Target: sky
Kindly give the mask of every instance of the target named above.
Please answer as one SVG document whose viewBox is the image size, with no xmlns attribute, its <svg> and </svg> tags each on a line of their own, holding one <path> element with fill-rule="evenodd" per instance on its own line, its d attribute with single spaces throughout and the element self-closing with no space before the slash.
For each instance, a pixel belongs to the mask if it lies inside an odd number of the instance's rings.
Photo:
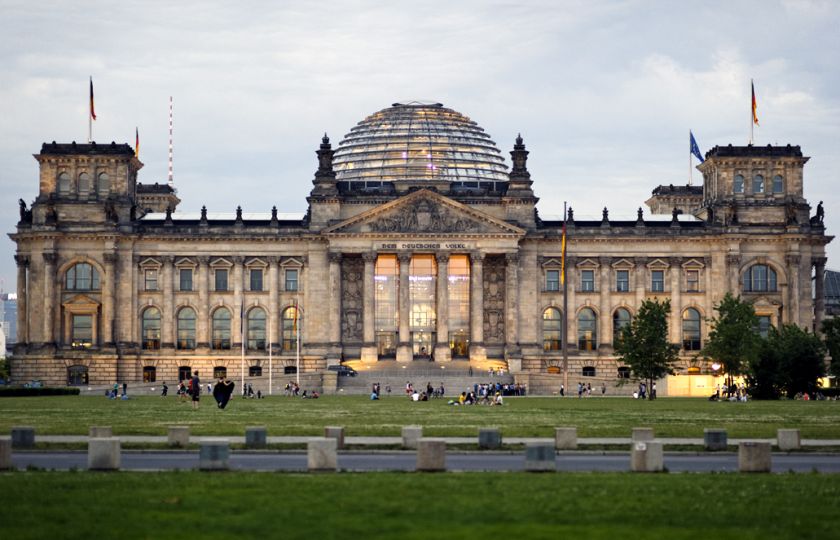
<svg viewBox="0 0 840 540">
<path fill-rule="evenodd" d="M 36 154 L 43 142 L 87 141 L 88 77 L 93 76 L 96 100 L 95 141 L 133 144 L 136 127 L 140 134 L 141 183 L 167 181 L 168 100 L 174 96 L 174 178 L 183 211 L 233 212 L 238 204 L 247 212 L 304 212 L 317 162 L 315 152 L 325 131 L 336 145 L 359 120 L 398 101 L 432 100 L 469 116 L 491 135 L 507 160 L 517 134 L 521 132 L 530 153 L 528 164 L 542 216 L 561 215 L 564 200 L 575 209 L 575 218 L 598 217 L 606 205 L 612 217 L 633 216 L 657 185 L 689 182 L 689 129 L 704 152 L 716 145 L 748 143 L 750 120 L 750 78 L 755 80 L 760 127 L 755 128 L 755 144 L 798 144 L 811 159 L 805 170 L 805 196 L 813 206 L 824 200 L 828 235 L 840 231 L 840 69 L 840 2 L 813 0 L 673 2 L 669 1 L 378 1 L 98 2 L 80 0 L 69 2 L 0 1 L 0 231 L 14 232 L 20 197 L 30 204 L 39 190 Z M 5 291 L 15 291 L 14 245 L 5 234 L 0 241 L 0 278 Z M 828 268 L 840 269 L 840 240 L 828 246 Z"/>
</svg>

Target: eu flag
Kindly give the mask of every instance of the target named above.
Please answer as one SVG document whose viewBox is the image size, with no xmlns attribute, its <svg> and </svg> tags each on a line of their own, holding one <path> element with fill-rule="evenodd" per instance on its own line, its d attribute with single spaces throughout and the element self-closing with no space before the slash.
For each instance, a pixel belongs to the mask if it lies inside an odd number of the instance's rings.
<svg viewBox="0 0 840 540">
<path fill-rule="evenodd" d="M 704 162 L 704 159 L 700 151 L 692 132 L 690 130 L 690 153 L 697 157 L 700 162 Z"/>
</svg>

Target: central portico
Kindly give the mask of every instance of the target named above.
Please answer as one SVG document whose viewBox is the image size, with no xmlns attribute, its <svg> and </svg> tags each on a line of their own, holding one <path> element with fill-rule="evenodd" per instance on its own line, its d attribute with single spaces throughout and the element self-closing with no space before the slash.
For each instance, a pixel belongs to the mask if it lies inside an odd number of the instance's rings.
<svg viewBox="0 0 840 540">
<path fill-rule="evenodd" d="M 518 355 L 517 325 L 519 242 L 525 235 L 525 230 L 428 189 L 420 189 L 393 201 L 377 206 L 325 229 L 322 234 L 329 242 L 330 276 L 339 287 L 331 287 L 332 320 L 342 323 L 333 327 L 345 358 L 359 357 L 366 363 L 381 360 L 447 362 L 453 360 L 480 361 Z"/>
</svg>

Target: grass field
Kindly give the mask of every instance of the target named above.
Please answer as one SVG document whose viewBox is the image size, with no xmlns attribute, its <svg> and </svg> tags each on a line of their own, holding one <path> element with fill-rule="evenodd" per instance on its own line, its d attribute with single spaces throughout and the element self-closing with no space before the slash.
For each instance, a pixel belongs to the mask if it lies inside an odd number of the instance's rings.
<svg viewBox="0 0 840 540">
<path fill-rule="evenodd" d="M 327 396 L 317 400 L 277 397 L 260 400 L 233 400 L 226 410 L 217 409 L 211 399 L 203 398 L 199 411 L 191 411 L 191 405 L 173 398 L 143 397 L 122 402 L 87 396 L 0 398 L 0 432 L 7 432 L 14 425 L 32 425 L 39 434 L 87 434 L 89 425 L 110 425 L 116 435 L 165 435 L 168 425 L 190 425 L 195 435 L 242 435 L 247 425 L 266 425 L 269 435 L 322 435 L 324 425 L 344 425 L 348 436 L 370 435 L 399 436 L 402 425 L 424 425 L 424 434 L 435 436 L 474 436 L 480 427 L 499 426 L 505 436 L 553 437 L 554 426 L 577 426 L 579 437 L 627 437 L 632 427 L 651 426 L 661 437 L 702 437 L 704 427 L 725 427 L 730 437 L 774 437 L 779 427 L 798 427 L 804 438 L 840 439 L 840 402 L 777 401 L 740 403 L 719 403 L 698 399 L 668 398 L 651 402 L 616 398 L 508 398 L 503 407 L 472 406 L 458 407 L 447 406 L 445 401 L 415 402 L 395 397 L 372 402 L 363 396 Z"/>
<path fill-rule="evenodd" d="M 61 473 L 33 472 L 0 474 L 0 531 L 9 539 L 48 538 L 367 538 L 567 538 L 634 538 L 701 539 L 833 538 L 840 526 L 840 485 L 832 475 L 738 475 L 526 474 L 522 473 L 448 474 L 384 473 L 323 475 L 259 473 L 214 474 L 190 472 L 166 473 Z"/>
</svg>

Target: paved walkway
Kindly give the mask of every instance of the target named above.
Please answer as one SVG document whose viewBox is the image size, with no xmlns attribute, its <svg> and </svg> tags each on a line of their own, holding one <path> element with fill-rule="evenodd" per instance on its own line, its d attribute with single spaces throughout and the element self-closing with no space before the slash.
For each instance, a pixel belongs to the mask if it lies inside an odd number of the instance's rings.
<svg viewBox="0 0 840 540">
<path fill-rule="evenodd" d="M 402 437 L 384 437 L 364 436 L 362 437 L 345 437 L 345 444 L 357 446 L 377 446 L 402 445 Z M 89 438 L 83 435 L 36 435 L 36 443 L 87 443 Z M 628 437 L 616 438 L 578 438 L 578 445 L 629 445 L 633 441 Z M 118 436 L 122 443 L 151 444 L 167 444 L 167 436 Z M 312 436 L 269 436 L 266 441 L 270 444 L 306 444 Z M 665 445 L 694 446 L 704 446 L 703 438 L 656 438 Z M 840 440 L 836 439 L 821 440 L 817 439 L 803 439 L 800 444 L 804 447 L 829 447 L 840 446 Z M 190 436 L 190 442 L 197 444 L 206 438 L 225 439 L 234 444 L 245 444 L 245 436 L 213 436 Z M 553 441 L 549 438 L 503 437 L 503 443 L 511 445 Z M 477 444 L 477 436 L 473 437 L 443 437 L 448 445 L 458 445 Z M 745 439 L 728 439 L 728 445 L 737 445 L 743 441 L 769 442 L 775 446 L 777 442 L 776 438 L 763 439 L 755 438 Z"/>
</svg>

